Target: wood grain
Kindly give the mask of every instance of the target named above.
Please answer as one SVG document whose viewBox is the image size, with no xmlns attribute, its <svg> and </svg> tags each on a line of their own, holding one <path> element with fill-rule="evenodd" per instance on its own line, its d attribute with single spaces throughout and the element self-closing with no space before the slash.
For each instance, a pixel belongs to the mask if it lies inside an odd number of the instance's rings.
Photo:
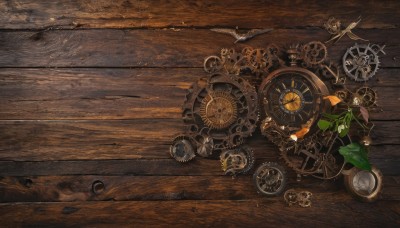
<svg viewBox="0 0 400 228">
<path fill-rule="evenodd" d="M 206 73 L 201 68 L 171 68 L 161 69 L 155 68 L 145 69 L 141 68 L 137 69 L 38 69 L 30 68 L 26 69 L 6 68 L 0 71 L 0 119 L 30 119 L 53 120 L 107 119 L 170 118 L 181 119 L 181 110 L 186 92 L 190 85 L 202 77 L 207 77 Z M 400 120 L 400 113 L 398 106 L 398 98 L 400 98 L 400 92 L 397 88 L 400 84 L 399 80 L 395 80 L 400 71 L 396 68 L 387 68 L 379 70 L 377 75 L 368 81 L 368 85 L 375 89 L 378 94 L 378 105 L 384 112 L 371 113 L 372 120 Z M 354 87 L 354 91 L 364 84 L 348 81 L 348 87 Z"/>
<path fill-rule="evenodd" d="M 385 1 L 385 5 L 374 1 L 340 1 L 335 3 L 316 1 L 256 1 L 221 1 L 156 1 L 122 0 L 111 1 L 103 0 L 91 1 L 77 0 L 69 1 L 65 0 L 54 2 L 29 0 L 22 3 L 16 0 L 10 0 L 0 3 L 0 8 L 4 9 L 0 17 L 0 28 L 15 29 L 37 29 L 49 27 L 62 28 L 73 28 L 77 27 L 88 28 L 151 28 L 174 27 L 216 27 L 265 28 L 321 26 L 331 16 L 341 19 L 345 25 L 356 20 L 360 14 L 363 20 L 359 27 L 366 28 L 389 28 L 398 27 L 400 19 L 396 10 L 400 5 L 397 1 Z"/>
<path fill-rule="evenodd" d="M 135 200 L 139 201 L 158 200 L 238 200 L 261 199 L 266 197 L 257 193 L 252 180 L 252 176 L 240 176 L 233 178 L 230 176 L 101 176 L 97 175 L 93 176 L 80 175 L 78 176 L 35 176 L 5 177 L 0 179 L 0 202 L 58 202 L 81 201 L 122 201 Z M 291 175 L 288 179 L 288 184 L 286 189 L 294 188 L 299 189 L 309 189 L 315 194 L 325 193 L 328 192 L 333 194 L 342 192 L 344 188 L 343 180 L 341 179 L 334 181 L 317 181 L 310 177 L 304 177 L 301 182 L 297 182 L 295 176 Z M 396 187 L 400 179 L 396 176 L 385 176 L 384 181 L 384 190 L 382 196 L 382 200 L 400 200 L 400 189 Z M 99 182 L 103 183 L 104 187 L 93 190 L 94 184 Z"/>
<path fill-rule="evenodd" d="M 168 158 L 169 145 L 176 134 L 180 134 L 184 132 L 183 122 L 179 119 L 158 119 L 154 120 L 144 119 L 138 119 L 134 120 L 115 120 L 93 121 L 89 120 L 73 121 L 0 121 L 0 160 L 26 161 L 100 159 L 126 159 L 149 158 Z M 373 132 L 372 137 L 374 145 L 380 145 L 391 144 L 400 145 L 400 140 L 397 134 L 391 132 L 398 132 L 400 128 L 400 122 L 396 121 L 374 121 L 376 126 Z M 271 145 L 261 136 L 257 130 L 254 137 L 249 138 L 249 145 L 253 147 L 256 151 L 256 155 L 264 153 L 267 154 L 276 154 L 276 148 Z"/>
<path fill-rule="evenodd" d="M 343 192 L 341 193 L 328 193 L 314 194 L 311 208 L 287 207 L 281 197 L 267 199 L 234 201 L 228 200 L 212 200 L 194 201 L 190 200 L 178 201 L 150 201 L 140 202 L 136 201 L 118 202 L 79 202 L 57 203 L 20 203 L 0 204 L 1 221 L 4 226 L 55 226 L 59 227 L 76 226 L 90 226 L 103 227 L 127 225 L 142 226 L 172 226 L 176 227 L 203 226 L 219 227 L 223 226 L 242 227 L 262 227 L 268 224 L 275 224 L 287 227 L 307 226 L 311 223 L 316 226 L 330 227 L 381 226 L 395 227 L 399 225 L 400 218 L 399 214 L 400 208 L 399 203 L 394 201 L 382 201 L 372 204 L 358 203 Z M 113 216 L 110 220 L 110 215 L 119 215 Z"/>
<path fill-rule="evenodd" d="M 246 43 L 233 45 L 234 39 L 229 35 L 216 33 L 206 29 L 181 29 L 177 31 L 169 29 L 141 30 L 118 30 L 114 29 L 104 30 L 61 30 L 36 32 L 26 31 L 5 31 L 0 34 L 0 46 L 5 47 L 0 50 L 0 66 L 5 67 L 202 67 L 204 58 L 211 55 L 218 55 L 221 48 L 234 46 L 239 50 L 245 46 L 260 47 L 266 47 L 267 44 L 274 43 L 281 46 L 285 46 L 295 43 L 305 43 L 317 40 L 323 41 L 329 39 L 329 35 L 326 31 L 317 28 L 309 29 L 277 29 L 270 33 L 258 36 Z M 377 31 L 373 30 L 354 30 L 358 35 L 367 39 L 372 43 L 386 44 L 385 50 L 387 54 L 379 56 L 383 67 L 400 67 L 400 46 L 397 38 L 400 34 L 400 29 L 390 29 Z M 330 61 L 340 62 L 345 51 L 356 42 L 344 37 L 340 42 L 328 48 Z"/>
</svg>

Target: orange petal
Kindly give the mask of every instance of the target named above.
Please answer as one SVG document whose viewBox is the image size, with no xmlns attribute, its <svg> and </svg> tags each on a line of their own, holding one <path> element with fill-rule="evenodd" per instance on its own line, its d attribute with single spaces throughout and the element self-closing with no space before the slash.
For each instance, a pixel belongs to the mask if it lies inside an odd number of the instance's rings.
<svg viewBox="0 0 400 228">
<path fill-rule="evenodd" d="M 302 138 L 308 133 L 310 129 L 308 127 L 304 127 L 298 131 L 290 136 L 291 139 L 295 141 L 297 141 L 297 139 L 301 139 Z"/>
<path fill-rule="evenodd" d="M 342 100 L 336 96 L 332 95 L 328 95 L 330 96 L 326 96 L 322 99 L 328 99 L 330 102 L 332 106 L 334 106 L 341 102 Z"/>
</svg>

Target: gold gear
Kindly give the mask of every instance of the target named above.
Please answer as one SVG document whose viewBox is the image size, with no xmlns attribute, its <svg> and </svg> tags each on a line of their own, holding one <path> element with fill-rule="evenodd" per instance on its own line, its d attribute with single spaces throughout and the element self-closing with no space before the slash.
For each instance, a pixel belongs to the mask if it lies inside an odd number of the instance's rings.
<svg viewBox="0 0 400 228">
<path fill-rule="evenodd" d="M 226 92 L 222 91 L 216 91 L 218 92 L 213 92 L 207 95 L 202 101 L 200 107 L 200 114 L 203 121 L 208 127 L 215 129 L 223 129 L 229 126 L 234 123 L 237 119 L 237 105 L 233 96 Z"/>
</svg>

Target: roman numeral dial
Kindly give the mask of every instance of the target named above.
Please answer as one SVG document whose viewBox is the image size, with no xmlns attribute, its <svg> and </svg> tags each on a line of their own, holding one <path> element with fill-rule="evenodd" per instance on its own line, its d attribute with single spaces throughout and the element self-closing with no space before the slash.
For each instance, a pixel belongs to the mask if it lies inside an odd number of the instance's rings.
<svg viewBox="0 0 400 228">
<path fill-rule="evenodd" d="M 299 127 L 311 118 L 315 117 L 319 113 L 315 110 L 320 110 L 320 102 L 316 102 L 321 100 L 321 93 L 319 89 L 320 84 L 326 88 L 326 86 L 322 83 L 315 83 L 313 80 L 316 76 L 308 70 L 297 68 L 299 70 L 292 70 L 290 68 L 286 69 L 278 70 L 276 72 L 272 72 L 263 82 L 260 88 L 265 99 L 268 100 L 268 104 L 264 106 L 264 110 L 267 116 L 271 117 L 280 125 Z M 314 80 L 319 80 L 318 78 Z"/>
</svg>

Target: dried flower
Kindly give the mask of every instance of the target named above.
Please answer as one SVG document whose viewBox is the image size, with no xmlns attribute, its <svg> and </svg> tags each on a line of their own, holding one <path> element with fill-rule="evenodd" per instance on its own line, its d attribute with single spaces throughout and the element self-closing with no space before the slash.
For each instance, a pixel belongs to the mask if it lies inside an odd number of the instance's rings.
<svg viewBox="0 0 400 228">
<path fill-rule="evenodd" d="M 327 99 L 329 100 L 332 106 L 334 106 L 341 102 L 342 101 L 339 97 L 332 95 L 328 95 L 330 96 L 326 96 L 323 98 L 324 100 Z"/>
<path fill-rule="evenodd" d="M 297 140 L 302 138 L 308 133 L 310 129 L 308 127 L 304 127 L 295 133 L 291 135 L 290 134 L 290 138 L 294 141 L 298 141 Z"/>
</svg>

